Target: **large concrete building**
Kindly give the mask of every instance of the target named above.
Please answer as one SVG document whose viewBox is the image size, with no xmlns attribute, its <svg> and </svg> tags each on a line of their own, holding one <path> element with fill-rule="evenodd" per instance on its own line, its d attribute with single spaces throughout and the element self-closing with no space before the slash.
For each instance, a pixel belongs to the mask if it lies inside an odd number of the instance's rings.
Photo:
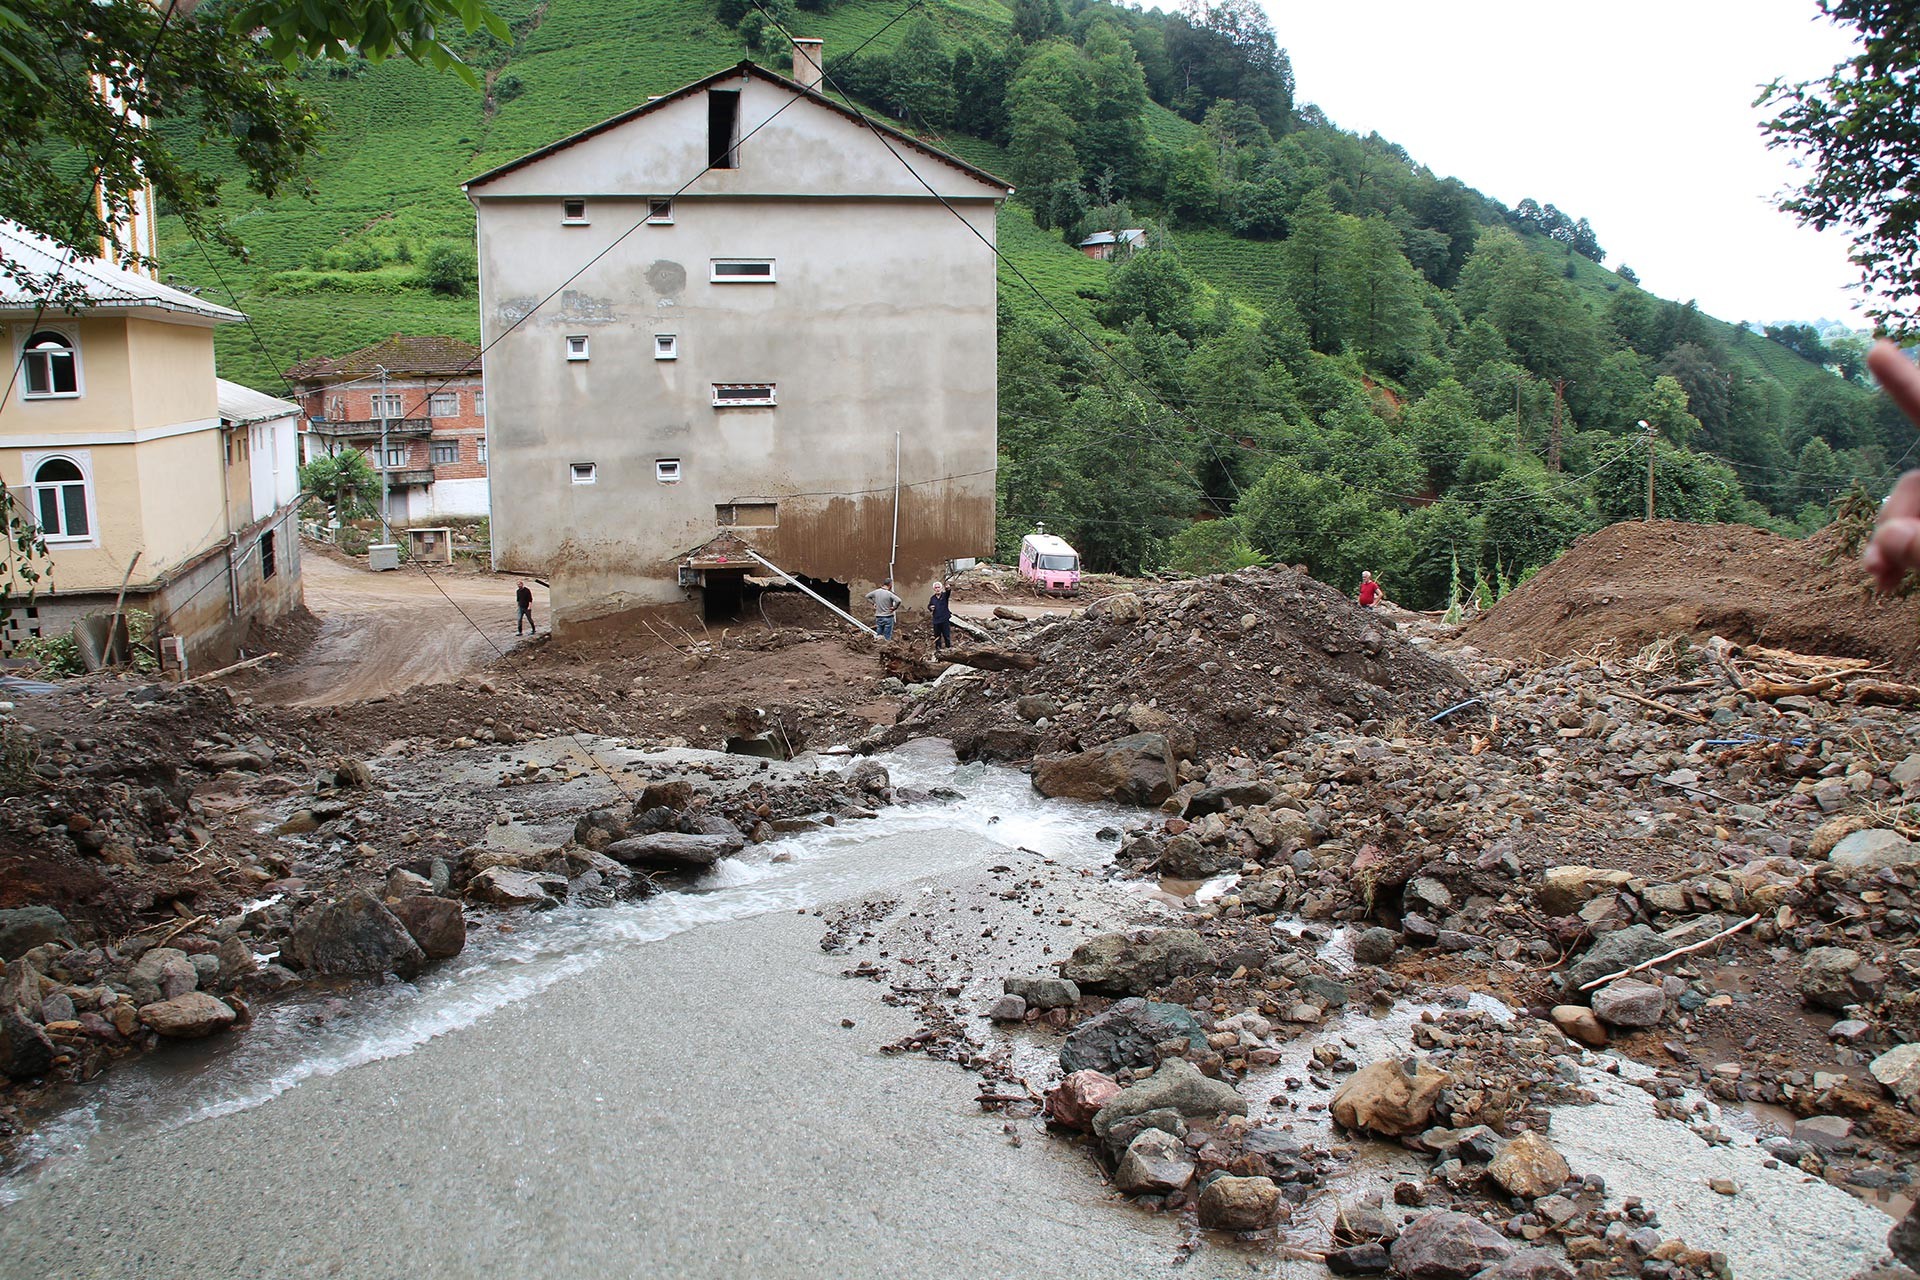
<svg viewBox="0 0 1920 1280">
<path fill-rule="evenodd" d="M 245 316 L 101 260 L 86 260 L 12 222 L 0 221 L 0 330 L 7 334 L 13 376 L 0 403 L 0 478 L 30 512 L 47 547 L 46 580 L 0 624 L 0 642 L 66 632 L 87 615 L 110 615 L 118 604 L 152 613 L 156 636 L 177 638 L 190 667 L 204 669 L 232 658 L 253 627 L 270 624 L 301 603 L 299 544 L 293 520 L 299 486 L 295 448 L 298 406 L 216 378 L 213 328 Z"/>
<path fill-rule="evenodd" d="M 736 539 L 832 594 L 861 593 L 890 571 L 910 597 L 942 573 L 946 560 L 990 553 L 994 540 L 996 441 L 995 215 L 1011 189 L 998 178 L 897 131 L 869 129 L 855 113 L 817 91 L 819 46 L 804 41 L 795 81 L 743 62 L 473 179 L 465 188 L 477 214 L 495 567 L 547 574 L 559 625 L 700 594 L 716 616 L 740 599 L 742 574 L 767 572 L 739 555 Z"/>
</svg>

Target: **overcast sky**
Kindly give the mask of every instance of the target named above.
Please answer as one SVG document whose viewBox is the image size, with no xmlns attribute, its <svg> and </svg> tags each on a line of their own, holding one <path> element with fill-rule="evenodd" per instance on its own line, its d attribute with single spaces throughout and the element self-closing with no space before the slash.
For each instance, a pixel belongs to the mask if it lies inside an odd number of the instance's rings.
<svg viewBox="0 0 1920 1280">
<path fill-rule="evenodd" d="M 1511 207 L 1529 196 L 1591 221 L 1611 267 L 1627 263 L 1657 295 L 1698 300 L 1704 310 L 1728 321 L 1859 319 L 1845 237 L 1815 234 L 1773 208 L 1769 198 L 1793 181 L 1787 157 L 1765 149 L 1753 103 L 1759 86 L 1777 77 L 1813 79 L 1850 54 L 1842 29 L 1818 16 L 1812 0 L 1619 0 L 1604 6 L 1494 0 L 1375 0 L 1365 4 L 1263 0 L 1294 66 L 1299 100 L 1317 103 L 1337 125 L 1364 134 L 1376 130 L 1442 176 L 1454 176 Z"/>
</svg>

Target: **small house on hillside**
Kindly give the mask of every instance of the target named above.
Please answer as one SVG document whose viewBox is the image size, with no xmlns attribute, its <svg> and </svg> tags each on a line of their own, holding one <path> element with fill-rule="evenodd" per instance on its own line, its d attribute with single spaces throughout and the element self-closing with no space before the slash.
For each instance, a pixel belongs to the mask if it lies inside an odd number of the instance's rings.
<svg viewBox="0 0 1920 1280">
<path fill-rule="evenodd" d="M 1078 247 L 1086 256 L 1098 260 L 1105 261 L 1124 256 L 1144 246 L 1146 234 L 1145 229 L 1133 228 L 1117 232 L 1109 231 L 1098 232 L 1079 242 Z"/>
<path fill-rule="evenodd" d="M 747 575 L 769 572 L 748 558 L 699 555 L 722 531 L 840 600 L 896 572 L 904 595 L 922 592 L 950 559 L 988 553 L 994 544 L 996 443 L 995 213 L 1011 189 L 997 177 L 882 124 L 870 128 L 854 111 L 821 93 L 818 43 L 800 41 L 794 81 L 745 61 L 470 180 L 465 189 L 477 213 L 489 441 L 509 482 L 492 487 L 495 567 L 548 572 L 557 624 L 696 597 L 717 617 L 738 606 Z"/>
<path fill-rule="evenodd" d="M 482 380 L 480 347 L 449 336 L 398 335 L 338 357 L 315 357 L 286 370 L 308 420 L 301 447 L 301 460 L 351 447 L 363 453 L 374 470 L 383 472 L 391 495 L 389 520 L 401 525 L 488 514 L 486 399 Z"/>
<path fill-rule="evenodd" d="M 11 345 L 12 389 L 0 403 L 0 479 L 22 500 L 48 546 L 51 574 L 34 601 L 7 618 L 0 640 L 64 633 L 83 615 L 111 613 L 124 585 L 126 608 L 150 611 L 157 635 L 176 638 L 191 666 L 205 668 L 230 660 L 253 626 L 270 624 L 301 602 L 299 548 L 293 518 L 298 485 L 294 456 L 296 406 L 216 378 L 213 330 L 244 315 L 102 261 L 72 258 L 61 245 L 0 219 L 0 321 Z"/>
</svg>

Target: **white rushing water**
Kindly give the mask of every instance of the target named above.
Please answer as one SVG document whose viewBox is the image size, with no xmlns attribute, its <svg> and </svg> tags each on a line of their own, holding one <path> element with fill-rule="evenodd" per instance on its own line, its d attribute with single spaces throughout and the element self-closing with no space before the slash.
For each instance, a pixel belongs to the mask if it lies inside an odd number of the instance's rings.
<svg viewBox="0 0 1920 1280">
<path fill-rule="evenodd" d="M 27 1146 L 20 1170 L 0 1183 L 0 1205 L 18 1198 L 33 1174 L 83 1151 L 96 1136 L 109 1131 L 123 1137 L 164 1130 L 260 1105 L 303 1082 L 403 1054 L 589 970 L 614 954 L 705 926 L 846 900 L 918 878 L 961 870 L 999 850 L 1021 849 L 1077 867 L 1109 862 L 1113 847 L 1094 835 L 1115 817 L 1109 809 L 1043 799 L 1025 774 L 1002 767 L 958 764 L 944 743 L 917 742 L 880 757 L 896 786 L 961 790 L 963 800 L 885 808 L 873 817 L 754 845 L 682 890 L 600 908 L 565 906 L 539 914 L 521 911 L 473 916 L 465 951 L 412 982 L 393 981 L 341 997 L 309 993 L 264 1006 L 245 1033 L 194 1044 L 171 1046 L 140 1060 L 123 1062 L 86 1090 L 85 1100 L 43 1123 Z M 871 849 L 903 847 L 891 837 L 966 832 L 981 840 L 928 840 L 911 859 Z M 829 757 L 809 762 L 821 771 L 844 771 L 854 761 Z M 711 753 L 675 752 L 689 760 L 714 759 Z"/>
</svg>

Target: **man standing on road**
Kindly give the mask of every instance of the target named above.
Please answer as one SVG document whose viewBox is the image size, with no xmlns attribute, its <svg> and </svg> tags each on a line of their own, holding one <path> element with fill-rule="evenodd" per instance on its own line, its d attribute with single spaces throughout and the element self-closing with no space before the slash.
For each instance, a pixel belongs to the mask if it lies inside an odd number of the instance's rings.
<svg viewBox="0 0 1920 1280">
<path fill-rule="evenodd" d="M 865 598 L 874 608 L 874 628 L 882 640 L 892 640 L 894 632 L 895 612 L 904 601 L 891 590 L 891 578 L 885 580 L 873 591 L 867 593 Z"/>
<path fill-rule="evenodd" d="M 950 591 L 945 583 L 936 583 L 929 604 L 932 621 L 933 644 L 936 654 L 941 648 L 953 648 Z"/>
<path fill-rule="evenodd" d="M 525 580 L 518 580 L 515 596 L 517 609 L 516 624 L 516 636 L 521 635 L 523 626 L 532 634 L 537 636 L 537 627 L 534 623 L 532 612 L 533 594 Z"/>
</svg>

